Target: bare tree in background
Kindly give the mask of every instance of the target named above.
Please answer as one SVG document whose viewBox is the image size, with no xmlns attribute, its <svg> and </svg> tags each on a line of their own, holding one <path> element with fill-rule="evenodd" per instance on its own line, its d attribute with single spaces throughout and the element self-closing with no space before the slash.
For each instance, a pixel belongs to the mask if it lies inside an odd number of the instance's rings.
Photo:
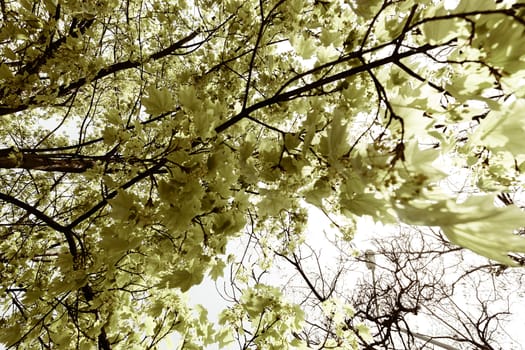
<svg viewBox="0 0 525 350">
<path fill-rule="evenodd" d="M 356 310 L 355 316 L 348 319 L 348 324 L 351 329 L 356 321 L 365 320 L 374 333 L 372 341 L 362 341 L 367 349 L 496 349 L 505 348 L 504 343 L 512 340 L 512 336 L 506 333 L 504 324 L 511 312 L 509 297 L 516 291 L 516 277 L 522 278 L 522 271 L 512 270 L 502 272 L 500 264 L 480 264 L 478 259 L 472 259 L 469 253 L 445 243 L 438 232 L 411 230 L 405 228 L 397 236 L 374 240 L 378 259 L 374 278 L 365 278 L 359 281 L 355 290 L 347 297 Z"/>
<path fill-rule="evenodd" d="M 333 253 L 315 244 L 308 244 L 308 240 L 298 245 L 293 253 L 283 255 L 274 244 L 275 266 L 252 276 L 259 283 L 265 280 L 264 275 L 282 277 L 287 295 L 294 300 L 300 300 L 307 319 L 303 330 L 295 336 L 305 341 L 311 348 L 324 349 L 343 345 L 345 331 L 355 335 L 360 346 L 365 349 L 432 349 L 461 350 L 522 349 L 509 327 L 512 318 L 513 304 L 518 300 L 523 301 L 523 296 L 519 291 L 524 281 L 523 270 L 507 268 L 480 258 L 465 250 L 449 244 L 438 230 L 422 230 L 411 227 L 400 227 L 398 231 L 389 236 L 378 237 L 371 242 L 373 247 L 358 254 L 350 244 L 333 240 L 334 247 L 339 253 L 335 259 Z M 242 263 L 249 269 L 248 263 L 268 254 L 258 242 L 264 238 L 264 234 L 252 231 Z M 326 303 L 333 299 L 341 300 L 354 309 L 344 318 L 342 329 L 338 327 L 337 316 L 326 312 Z"/>
</svg>

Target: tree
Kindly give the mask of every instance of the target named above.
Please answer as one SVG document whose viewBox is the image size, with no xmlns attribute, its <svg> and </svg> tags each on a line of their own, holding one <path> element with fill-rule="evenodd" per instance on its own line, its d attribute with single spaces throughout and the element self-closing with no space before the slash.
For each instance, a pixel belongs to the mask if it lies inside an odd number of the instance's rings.
<svg viewBox="0 0 525 350">
<path fill-rule="evenodd" d="M 308 232 L 303 240 L 285 253 L 275 245 L 273 251 L 265 242 L 265 234 L 256 230 L 250 233 L 250 239 L 244 240 L 245 252 L 237 262 L 228 282 L 218 283 L 229 308 L 227 314 L 242 308 L 243 301 L 235 294 L 252 286 L 278 282 L 287 299 L 296 301 L 304 311 L 305 323 L 303 329 L 293 335 L 314 349 L 350 348 L 371 349 L 444 349 L 451 350 L 474 349 L 522 349 L 523 339 L 519 325 L 521 318 L 521 306 L 525 301 L 522 292 L 523 269 L 509 269 L 505 265 L 489 262 L 466 249 L 449 244 L 440 231 L 413 227 L 390 227 L 390 232 L 376 235 L 371 240 L 374 249 L 364 249 L 360 253 L 353 244 L 339 241 L 333 230 L 325 232 L 326 239 L 323 244 L 315 232 Z M 246 320 L 241 328 L 234 334 L 240 349 L 245 349 L 257 341 L 257 335 Z M 260 264 L 261 258 L 272 254 L 277 263 L 270 265 Z M 374 269 L 369 268 L 371 252 L 374 252 Z M 371 245 L 357 238 L 358 245 Z"/>
<path fill-rule="evenodd" d="M 240 291 L 239 308 L 224 314 L 220 322 L 233 328 L 218 331 L 210 326 L 204 309 L 192 311 L 185 302 L 185 292 L 208 276 L 216 280 L 233 259 L 225 256 L 227 244 L 244 232 L 264 231 L 263 245 L 273 244 L 284 257 L 295 248 L 306 220 L 305 201 L 319 207 L 340 227 L 342 237 L 351 242 L 357 216 L 372 216 L 376 221 L 440 226 L 449 240 L 503 264 L 519 265 L 509 254 L 525 253 L 525 240 L 514 233 L 524 216 L 517 206 L 494 207 L 494 196 L 520 185 L 523 166 L 523 89 L 524 6 L 520 1 L 462 1 L 453 9 L 432 1 L 326 1 L 310 0 L 208 1 L 22 0 L 1 2 L 0 131 L 1 268 L 2 342 L 10 348 L 153 348 L 170 332 L 180 332 L 185 348 L 199 348 L 215 341 L 224 346 L 246 321 L 255 328 L 245 347 L 307 346 L 293 334 L 304 327 L 301 307 L 284 299 L 277 288 L 259 283 Z M 461 202 L 438 186 L 447 179 L 442 159 L 449 161 L 447 168 L 468 168 L 478 193 Z M 293 223 L 294 231 L 283 231 L 285 220 Z M 256 264 L 271 264 L 269 256 Z"/>
<path fill-rule="evenodd" d="M 490 349 L 515 348 L 520 345 L 515 341 L 516 334 L 509 330 L 507 319 L 513 313 L 510 300 L 516 297 L 516 287 L 523 276 L 523 271 L 501 270 L 502 265 L 480 261 L 474 258 L 463 249 L 443 243 L 443 237 L 437 232 L 430 231 L 426 232 L 415 231 L 405 228 L 395 238 L 391 237 L 374 240 L 378 254 L 382 258 L 375 279 L 368 278 L 362 279 L 353 293 L 347 293 L 348 302 L 355 307 L 355 317 L 347 320 L 350 328 L 357 321 L 365 320 L 374 334 L 373 338 L 363 342 L 365 348 L 395 349 L 400 348 L 468 349 Z"/>
</svg>

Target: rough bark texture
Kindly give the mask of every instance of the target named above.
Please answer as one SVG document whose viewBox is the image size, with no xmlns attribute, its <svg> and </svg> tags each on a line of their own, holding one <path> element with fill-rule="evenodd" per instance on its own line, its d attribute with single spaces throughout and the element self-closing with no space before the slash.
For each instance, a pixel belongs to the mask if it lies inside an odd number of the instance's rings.
<svg viewBox="0 0 525 350">
<path fill-rule="evenodd" d="M 55 155 L 47 154 L 37 154 L 26 152 L 22 152 L 12 148 L 0 149 L 0 168 L 7 169 L 15 168 L 33 170 L 37 170 L 55 172 L 82 173 L 91 168 L 95 165 L 95 160 L 72 154 Z"/>
</svg>

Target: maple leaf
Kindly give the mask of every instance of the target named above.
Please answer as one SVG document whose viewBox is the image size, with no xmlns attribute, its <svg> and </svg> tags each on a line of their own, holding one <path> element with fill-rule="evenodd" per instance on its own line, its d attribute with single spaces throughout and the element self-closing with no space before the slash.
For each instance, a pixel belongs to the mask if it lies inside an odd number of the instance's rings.
<svg viewBox="0 0 525 350">
<path fill-rule="evenodd" d="M 157 116 L 167 112 L 172 111 L 175 107 L 175 102 L 172 95 L 168 89 L 164 88 L 158 89 L 152 86 L 147 89 L 147 97 L 142 98 L 142 103 L 145 108 L 147 113 L 153 116 Z"/>
</svg>

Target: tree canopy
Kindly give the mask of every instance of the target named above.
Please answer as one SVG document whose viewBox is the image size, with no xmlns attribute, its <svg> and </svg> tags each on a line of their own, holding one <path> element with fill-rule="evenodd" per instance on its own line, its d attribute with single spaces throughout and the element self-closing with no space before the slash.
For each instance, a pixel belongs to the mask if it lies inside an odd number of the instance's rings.
<svg viewBox="0 0 525 350">
<path fill-rule="evenodd" d="M 429 0 L 323 0 L 177 0 L 73 0 L 0 1 L 0 41 L 0 201 L 1 342 L 10 348 L 153 349 L 168 333 L 179 332 L 184 350 L 216 342 L 222 347 L 232 340 L 232 329 L 250 334 L 244 348 L 307 348 L 308 343 L 293 335 L 302 330 L 304 313 L 300 305 L 284 298 L 278 287 L 263 283 L 245 284 L 236 307 L 222 313 L 219 328 L 209 325 L 205 309 L 188 307 L 187 291 L 207 278 L 218 279 L 236 258 L 227 254 L 228 244 L 245 233 L 257 233 L 262 252 L 256 266 L 269 266 L 275 253 L 284 257 L 301 243 L 308 215 L 306 202 L 321 209 L 339 230 L 340 238 L 349 242 L 354 236 L 357 217 L 368 216 L 379 222 L 439 227 L 451 243 L 466 247 L 503 265 L 521 265 L 520 253 L 525 253 L 525 239 L 517 233 L 525 216 L 516 205 L 497 207 L 494 198 L 522 186 L 525 166 L 525 5 L 522 1 L 462 0 L 457 5 Z M 341 328 L 325 346 L 357 347 L 359 333 Z M 445 185 L 457 173 L 462 174 L 466 190 L 462 196 Z M 351 305 L 340 305 L 327 294 L 325 311 L 351 310 Z"/>
</svg>

